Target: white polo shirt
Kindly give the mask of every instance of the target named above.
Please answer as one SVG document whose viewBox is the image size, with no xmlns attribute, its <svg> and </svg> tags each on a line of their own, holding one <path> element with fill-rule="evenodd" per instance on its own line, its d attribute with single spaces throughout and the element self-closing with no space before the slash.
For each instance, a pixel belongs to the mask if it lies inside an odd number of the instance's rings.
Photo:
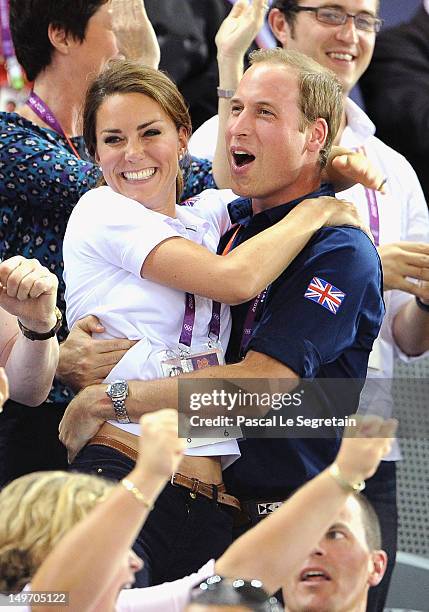
<svg viewBox="0 0 429 612">
<path fill-rule="evenodd" d="M 224 202 L 217 191 L 212 203 L 210 189 L 190 202 L 190 206 L 176 206 L 176 219 L 147 209 L 136 201 L 120 195 L 106 186 L 89 191 L 80 200 L 71 214 L 64 238 L 63 248 L 66 309 L 67 323 L 71 329 L 77 320 L 91 314 L 98 317 L 106 330 L 104 334 L 97 334 L 98 338 L 126 338 L 138 341 L 110 372 L 107 382 L 118 379 L 135 380 L 163 378 L 160 361 L 166 349 L 177 350 L 185 309 L 185 293 L 142 278 L 140 272 L 145 259 L 155 246 L 171 237 L 184 237 L 204 246 L 212 252 L 216 252 L 220 237 L 230 228 L 230 221 L 226 206 L 229 195 Z M 198 448 L 186 450 L 187 454 L 224 456 L 224 468 L 240 455 L 236 440 L 223 440 L 215 446 L 214 439 L 192 441 Z M 212 301 L 195 295 L 195 320 L 191 348 L 196 349 L 208 340 L 209 323 L 212 315 Z M 231 326 L 229 307 L 221 305 L 221 344 L 226 352 Z M 138 436 L 139 424 L 121 425 L 112 420 L 110 423 Z M 181 266 L 182 261 L 172 261 L 171 266 Z"/>
</svg>

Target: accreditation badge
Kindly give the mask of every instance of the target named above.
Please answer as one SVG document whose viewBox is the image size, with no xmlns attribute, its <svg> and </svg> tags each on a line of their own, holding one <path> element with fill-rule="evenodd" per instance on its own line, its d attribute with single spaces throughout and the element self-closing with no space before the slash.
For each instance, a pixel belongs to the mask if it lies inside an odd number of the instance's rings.
<svg viewBox="0 0 429 612">
<path fill-rule="evenodd" d="M 176 351 L 165 351 L 161 357 L 161 367 L 165 377 L 172 377 L 213 366 L 224 365 L 225 362 L 222 348 L 220 342 L 216 341 L 210 341 L 207 343 L 188 351 L 180 349 Z"/>
</svg>

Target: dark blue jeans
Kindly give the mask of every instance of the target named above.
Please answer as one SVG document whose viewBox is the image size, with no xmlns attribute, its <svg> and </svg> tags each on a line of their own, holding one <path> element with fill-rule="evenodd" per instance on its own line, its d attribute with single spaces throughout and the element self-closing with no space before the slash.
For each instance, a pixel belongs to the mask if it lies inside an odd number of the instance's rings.
<svg viewBox="0 0 429 612">
<path fill-rule="evenodd" d="M 133 549 L 144 560 L 144 568 L 136 576 L 135 587 L 144 587 L 178 579 L 196 571 L 211 558 L 218 558 L 232 542 L 232 528 L 233 518 L 226 507 L 197 494 L 195 499 L 190 495 L 190 491 L 182 487 L 168 484 L 155 502 L 155 507 L 148 517 L 134 544 Z M 102 446 L 90 445 L 82 450 L 69 468 L 74 471 L 94 474 L 111 480 L 118 481 L 125 477 L 134 467 L 134 463 L 116 450 Z"/>
</svg>

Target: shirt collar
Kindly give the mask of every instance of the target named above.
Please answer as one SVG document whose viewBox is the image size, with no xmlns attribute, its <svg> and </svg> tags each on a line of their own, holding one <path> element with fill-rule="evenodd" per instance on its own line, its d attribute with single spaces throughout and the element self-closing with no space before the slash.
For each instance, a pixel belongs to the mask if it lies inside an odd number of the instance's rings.
<svg viewBox="0 0 429 612">
<path fill-rule="evenodd" d="M 345 104 L 345 109 L 347 121 L 347 125 L 344 131 L 345 139 L 349 131 L 358 136 L 360 139 L 365 140 L 375 134 L 376 129 L 374 124 L 367 115 L 354 101 L 347 97 Z"/>
<path fill-rule="evenodd" d="M 323 196 L 335 196 L 333 185 L 326 183 L 321 185 L 319 189 L 304 195 L 287 203 L 279 205 L 261 212 L 253 216 L 252 206 L 252 202 L 250 198 L 239 198 L 228 205 L 229 212 L 232 223 L 239 223 L 246 227 L 252 218 L 259 219 L 265 216 L 271 224 L 273 224 L 285 217 L 292 209 L 305 199 L 311 198 L 315 198 Z"/>
</svg>

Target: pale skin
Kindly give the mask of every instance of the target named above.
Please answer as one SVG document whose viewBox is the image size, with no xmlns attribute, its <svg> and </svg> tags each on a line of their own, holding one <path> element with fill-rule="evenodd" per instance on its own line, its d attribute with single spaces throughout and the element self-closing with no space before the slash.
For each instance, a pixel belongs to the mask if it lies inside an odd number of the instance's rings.
<svg viewBox="0 0 429 612">
<path fill-rule="evenodd" d="M 0 365 L 4 367 L 9 383 L 11 399 L 30 406 L 37 406 L 45 400 L 50 390 L 58 361 L 59 347 L 55 336 L 47 340 L 29 340 L 19 330 L 17 319 L 27 328 L 38 333 L 44 333 L 50 331 L 56 323 L 55 309 L 58 283 L 57 278 L 35 259 L 27 260 L 19 255 L 0 263 Z"/>
<path fill-rule="evenodd" d="M 323 64 L 328 62 L 317 43 L 309 46 L 305 36 L 301 35 L 305 27 L 306 36 L 317 35 L 321 45 L 331 43 L 332 48 L 336 46 L 344 51 L 348 49 L 355 54 L 359 48 L 359 62 L 352 77 L 344 78 L 344 99 L 361 76 L 372 56 L 375 39 L 374 35 L 357 30 L 350 19 L 343 27 L 329 27 L 330 38 L 319 39 L 319 33 L 327 26 L 317 22 L 313 15 L 300 13 L 296 16 L 294 37 L 283 14 L 277 9 L 271 9 L 269 16 L 269 23 L 274 34 L 285 49 L 289 48 L 308 53 Z M 378 251 L 382 262 L 385 290 L 395 289 L 406 292 L 413 296 L 418 296 L 425 304 L 429 304 L 429 245 L 425 243 L 417 243 L 403 241 L 379 246 Z M 393 326 L 393 335 L 396 343 L 406 355 L 417 356 L 429 349 L 429 314 L 418 307 L 415 301 L 412 297 L 396 315 Z M 365 9 L 376 16 L 378 8 L 377 0 L 371 0 L 363 6 L 362 1 L 353 6 L 344 0 L 334 3 L 353 13 Z M 344 112 L 342 123 L 335 142 L 339 142 L 348 122 Z M 311 6 L 320 6 L 327 3 L 317 0 Z M 339 67 L 338 75 L 341 81 L 343 68 Z M 335 66 L 328 63 L 327 66 L 335 71 Z"/>
<path fill-rule="evenodd" d="M 147 509 L 119 484 L 108 497 L 68 533 L 42 564 L 32 581 L 32 590 L 69 590 L 71 601 L 81 610 L 93 609 L 95 600 L 99 606 L 100 599 L 111 604 L 102 609 L 113 610 L 119 584 L 114 580 L 123 558 L 147 516 Z M 299 490 L 272 515 L 242 536 L 216 561 L 215 572 L 230 578 L 260 579 L 269 592 L 274 592 L 283 584 L 285 577 L 295 572 L 309 554 L 351 495 L 325 470 Z M 178 468 L 183 445 L 177 440 L 177 412 L 169 410 L 162 410 L 154 414 L 149 414 L 141 419 L 141 450 L 136 466 L 128 477 L 150 501 L 154 501 L 169 475 Z M 382 457 L 389 449 L 397 424 L 394 420 L 384 421 L 376 416 L 358 420 L 357 426 L 348 430 L 335 461 L 343 478 L 351 484 L 370 477 L 374 474 Z M 378 574 L 381 581 L 387 557 L 382 551 L 377 551 L 380 560 Z M 118 514 L 123 518 L 115 529 L 110 529 Z M 101 594 L 99 585 L 108 585 Z M 88 584 L 87 577 L 90 571 L 92 579 Z M 65 564 L 72 569 L 64 573 Z M 86 546 L 90 539 L 93 545 Z M 70 559 L 77 560 L 70 565 Z M 84 582 L 87 588 L 80 588 Z"/>
</svg>

